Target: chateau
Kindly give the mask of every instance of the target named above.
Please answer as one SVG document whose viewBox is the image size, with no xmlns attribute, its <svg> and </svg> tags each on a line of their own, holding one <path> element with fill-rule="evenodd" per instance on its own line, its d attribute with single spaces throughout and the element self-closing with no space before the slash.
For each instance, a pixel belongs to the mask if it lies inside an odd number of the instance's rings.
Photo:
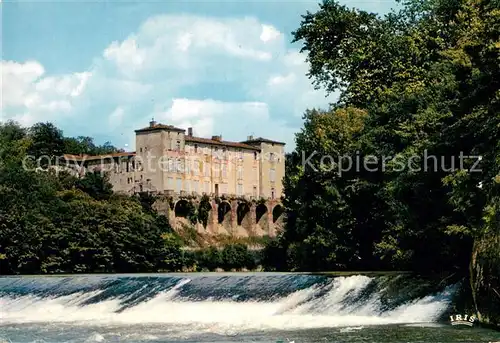
<svg viewBox="0 0 500 343">
<path fill-rule="evenodd" d="M 81 174 L 90 171 L 101 171 L 106 172 L 115 192 L 128 193 L 150 192 L 154 194 L 167 196 L 171 199 L 170 210 L 164 206 L 172 221 L 178 214 L 179 200 L 194 202 L 194 206 L 200 206 L 200 200 L 203 195 L 210 197 L 212 212 L 206 228 L 215 233 L 223 231 L 237 231 L 243 224 L 246 234 L 273 234 L 277 215 L 275 207 L 282 212 L 280 201 L 283 191 L 282 181 L 285 171 L 285 162 L 284 143 L 268 139 L 249 136 L 246 140 L 238 142 L 226 141 L 220 136 L 204 138 L 193 135 L 193 128 L 184 129 L 158 123 L 153 120 L 149 126 L 136 130 L 136 151 L 116 153 L 103 156 L 84 156 L 64 155 L 65 161 L 72 161 Z M 229 208 L 220 202 L 222 198 Z M 259 204 L 266 207 L 258 210 Z M 226 207 L 222 214 L 220 207 Z M 242 215 L 250 218 L 237 218 Z M 263 216 L 265 223 L 261 222 Z M 241 209 L 242 204 L 246 209 Z"/>
</svg>

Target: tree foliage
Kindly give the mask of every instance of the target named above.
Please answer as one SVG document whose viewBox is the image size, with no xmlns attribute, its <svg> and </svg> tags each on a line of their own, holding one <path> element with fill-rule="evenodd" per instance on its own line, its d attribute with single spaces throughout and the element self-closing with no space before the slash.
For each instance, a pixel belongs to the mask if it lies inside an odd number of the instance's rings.
<svg viewBox="0 0 500 343">
<path fill-rule="evenodd" d="M 339 101 L 326 110 L 311 109 L 306 112 L 304 127 L 296 136 L 296 151 L 288 157 L 284 182 L 287 213 L 286 231 L 267 253 L 275 256 L 279 268 L 268 258 L 269 268 L 313 270 L 388 268 L 427 271 L 455 270 L 466 273 L 469 265 L 473 241 L 484 234 L 486 228 L 485 213 L 491 213 L 491 202 L 499 193 L 494 183 L 500 172 L 500 40 L 500 13 L 498 2 L 485 0 L 412 0 L 403 3 L 401 10 L 382 17 L 327 1 L 321 4 L 317 12 L 305 14 L 299 28 L 294 33 L 294 42 L 300 42 L 309 62 L 309 76 L 317 86 L 340 94 Z"/>
<path fill-rule="evenodd" d="M 62 131 L 50 123 L 40 123 L 26 129 L 13 122 L 0 123 L 0 274 L 120 272 L 142 272 L 177 271 L 195 264 L 205 264 L 212 269 L 219 268 L 252 268 L 255 264 L 254 259 L 249 259 L 247 251 L 238 246 L 225 248 L 222 255 L 209 254 L 191 262 L 186 258 L 182 241 L 178 235 L 171 227 L 166 217 L 158 214 L 153 208 L 154 196 L 143 193 L 132 196 L 114 194 L 106 174 L 88 173 L 79 179 L 64 171 L 47 168 L 37 169 L 37 160 L 25 158 L 31 154 L 37 157 L 48 156 L 47 164 L 67 151 L 64 143 L 76 141 L 71 138 L 64 137 Z M 114 148 L 96 148 L 92 141 L 79 139 L 84 150 L 69 151 L 73 153 L 89 153 L 112 152 Z"/>
</svg>

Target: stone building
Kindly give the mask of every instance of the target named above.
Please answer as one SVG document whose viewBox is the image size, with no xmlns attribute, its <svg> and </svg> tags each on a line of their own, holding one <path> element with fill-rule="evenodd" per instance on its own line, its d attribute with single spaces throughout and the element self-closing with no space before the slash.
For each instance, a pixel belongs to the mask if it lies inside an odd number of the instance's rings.
<svg viewBox="0 0 500 343">
<path fill-rule="evenodd" d="M 81 173 L 92 171 L 101 171 L 106 172 L 115 192 L 133 193 L 146 192 L 168 196 L 180 200 L 188 198 L 199 200 L 203 195 L 207 195 L 213 203 L 211 205 L 216 213 L 221 202 L 214 199 L 236 199 L 240 202 L 248 202 L 248 214 L 254 213 L 258 202 L 272 208 L 266 208 L 270 218 L 273 211 L 275 206 L 280 206 L 280 199 L 283 194 L 282 180 L 285 172 L 285 162 L 284 143 L 268 139 L 249 136 L 246 140 L 238 142 L 226 141 L 220 136 L 204 138 L 193 135 L 193 128 L 184 129 L 151 121 L 149 126 L 136 130 L 136 151 L 119 153 L 102 156 L 81 156 L 67 155 L 63 156 Z M 215 232 L 218 224 L 226 227 L 226 232 L 231 230 L 228 226 L 239 222 L 235 213 L 232 219 L 218 223 L 214 218 L 209 222 L 211 230 Z M 255 231 L 258 219 L 248 220 L 247 231 Z M 272 220 L 261 229 L 266 233 L 272 231 Z M 231 201 L 227 201 L 231 209 L 230 213 L 237 211 Z M 213 218 L 220 217 L 214 214 Z"/>
</svg>

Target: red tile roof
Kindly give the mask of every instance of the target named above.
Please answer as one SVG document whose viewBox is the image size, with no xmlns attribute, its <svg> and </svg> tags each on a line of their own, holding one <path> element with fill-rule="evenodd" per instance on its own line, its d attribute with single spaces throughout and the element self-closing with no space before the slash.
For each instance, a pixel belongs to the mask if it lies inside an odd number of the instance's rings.
<svg viewBox="0 0 500 343">
<path fill-rule="evenodd" d="M 121 152 L 117 153 L 114 153 L 102 155 L 93 155 L 95 156 L 89 155 L 78 155 L 64 154 L 63 157 L 64 159 L 69 160 L 79 161 L 86 160 L 86 161 L 113 157 L 131 156 L 135 156 L 135 152 Z"/>
<path fill-rule="evenodd" d="M 155 125 L 142 128 L 142 129 L 135 130 L 136 133 L 153 131 L 160 130 L 167 130 L 179 132 L 185 132 L 185 130 L 180 128 L 175 127 L 171 125 L 157 124 L 155 124 Z"/>
<path fill-rule="evenodd" d="M 186 142 L 190 142 L 204 144 L 221 146 L 238 148 L 257 151 L 260 151 L 260 148 L 246 144 L 238 142 L 225 141 L 221 140 L 217 140 L 206 138 L 197 137 L 191 136 L 185 136 L 185 140 Z"/>
<path fill-rule="evenodd" d="M 256 138 L 240 142 L 244 144 L 265 143 L 274 144 L 285 145 L 285 143 L 283 142 L 276 141 L 260 137 Z"/>
</svg>

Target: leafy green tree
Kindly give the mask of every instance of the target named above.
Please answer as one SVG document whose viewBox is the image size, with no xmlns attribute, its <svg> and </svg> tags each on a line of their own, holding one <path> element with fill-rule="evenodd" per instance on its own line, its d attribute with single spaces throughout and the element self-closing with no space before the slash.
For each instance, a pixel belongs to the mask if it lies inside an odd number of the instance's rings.
<svg viewBox="0 0 500 343">
<path fill-rule="evenodd" d="M 24 154 L 30 149 L 38 148 L 38 154 L 58 155 L 52 148 L 57 150 L 60 130 L 52 125 L 38 125 L 27 131 L 15 123 L 10 122 L 0 127 L 0 140 L 8 146 L 9 152 L 2 150 L 0 163 L 0 273 L 6 274 L 120 272 L 180 271 L 184 262 L 181 241 L 173 231 L 166 219 L 150 209 L 146 210 L 142 203 L 135 197 L 113 194 L 108 180 L 99 174 L 88 174 L 80 180 L 66 172 L 49 169 L 44 171 L 36 170 L 36 163 L 24 164 Z"/>
<path fill-rule="evenodd" d="M 298 270 L 360 267 L 426 270 L 454 270 L 467 274 L 473 242 L 484 230 L 483 214 L 491 196 L 488 192 L 499 169 L 500 134 L 499 95 L 498 2 L 485 0 L 477 1 L 405 1 L 401 10 L 382 17 L 340 5 L 333 1 L 324 1 L 316 13 L 306 13 L 300 26 L 294 33 L 294 40 L 301 43 L 310 65 L 309 75 L 317 86 L 323 86 L 330 92 L 340 92 L 340 101 L 327 111 L 306 111 L 304 129 L 296 136 L 297 150 L 289 158 L 284 182 L 287 212 L 287 229 L 279 245 L 285 247 L 288 266 Z M 369 168 L 364 164 L 357 173 L 346 171 L 340 176 L 320 168 L 320 158 L 325 155 L 359 157 L 363 164 L 372 155 L 379 159 Z M 316 166 L 314 173 L 305 171 L 303 155 L 309 156 L 315 150 L 319 154 L 310 162 Z M 462 156 L 481 156 L 480 172 L 472 172 L 473 159 L 458 160 Z M 364 113 L 363 119 L 353 122 L 354 114 Z"/>
<path fill-rule="evenodd" d="M 196 258 L 196 262 L 201 269 L 207 269 L 210 271 L 214 271 L 218 268 L 223 267 L 223 262 L 221 253 L 219 249 L 215 246 L 211 246 L 211 247 L 204 249 L 200 251 Z"/>
<path fill-rule="evenodd" d="M 24 160 L 29 148 L 31 144 L 31 140 L 28 136 L 27 130 L 14 121 L 8 121 L 4 123 L 0 123 L 0 168 L 6 166 L 7 164 L 18 163 Z M 26 158 L 26 164 L 30 162 Z M 31 162 L 33 164 L 34 159 Z"/>
<path fill-rule="evenodd" d="M 99 172 L 87 172 L 83 178 L 77 180 L 76 184 L 76 188 L 80 189 L 90 195 L 97 200 L 103 200 L 107 199 L 113 194 L 111 182 L 110 184 L 109 180 L 109 176 L 107 174 L 103 174 Z"/>
<path fill-rule="evenodd" d="M 224 246 L 221 252 L 221 257 L 223 269 L 227 270 L 234 269 L 239 269 L 246 268 L 251 269 L 255 268 L 255 261 L 253 257 L 249 251 L 247 246 L 243 244 L 239 243 L 229 244 Z"/>
<path fill-rule="evenodd" d="M 64 155 L 64 139 L 62 131 L 56 127 L 51 123 L 37 123 L 28 130 L 32 140 L 32 143 L 29 149 L 29 154 L 33 156 L 37 160 L 39 160 L 42 167 L 46 167 L 55 162 L 55 158 Z"/>
<path fill-rule="evenodd" d="M 69 154 L 80 155 L 104 155 L 118 152 L 123 151 L 115 147 L 109 142 L 104 143 L 103 145 L 99 146 L 95 144 L 93 138 L 84 136 L 75 137 L 64 137 L 64 143 L 65 153 Z"/>
</svg>

